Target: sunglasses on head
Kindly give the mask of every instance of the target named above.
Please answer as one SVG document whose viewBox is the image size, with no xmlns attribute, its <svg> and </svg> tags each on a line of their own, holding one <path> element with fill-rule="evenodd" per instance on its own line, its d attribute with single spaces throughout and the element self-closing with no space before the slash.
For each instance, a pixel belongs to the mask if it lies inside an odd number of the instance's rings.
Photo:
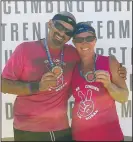
<svg viewBox="0 0 133 142">
<path fill-rule="evenodd" d="M 81 43 L 85 41 L 87 42 L 91 42 L 95 40 L 96 38 L 96 36 L 88 36 L 86 37 L 76 37 L 72 40 L 76 43 Z"/>
<path fill-rule="evenodd" d="M 61 24 L 61 23 L 57 21 L 53 21 L 54 26 L 57 30 L 61 31 L 65 31 L 63 32 L 68 36 L 72 37 L 74 33 L 72 30 L 68 29 Z"/>
</svg>

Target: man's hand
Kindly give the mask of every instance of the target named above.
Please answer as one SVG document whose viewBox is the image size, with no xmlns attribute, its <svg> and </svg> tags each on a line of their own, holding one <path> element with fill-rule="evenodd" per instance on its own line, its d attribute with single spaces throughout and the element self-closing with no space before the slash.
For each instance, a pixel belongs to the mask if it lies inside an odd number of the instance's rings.
<svg viewBox="0 0 133 142">
<path fill-rule="evenodd" d="M 120 62 L 120 66 L 118 70 L 120 76 L 126 80 L 127 78 L 127 71 L 125 67 L 124 68 Z"/>
<path fill-rule="evenodd" d="M 56 87 L 57 79 L 54 73 L 50 72 L 47 73 L 43 75 L 39 84 L 39 91 L 46 91 L 50 89 L 52 87 Z"/>
</svg>

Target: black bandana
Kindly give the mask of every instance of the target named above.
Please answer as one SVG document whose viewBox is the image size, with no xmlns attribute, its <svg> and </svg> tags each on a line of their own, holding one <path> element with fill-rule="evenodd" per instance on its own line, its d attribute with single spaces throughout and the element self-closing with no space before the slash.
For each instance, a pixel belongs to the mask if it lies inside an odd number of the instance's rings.
<svg viewBox="0 0 133 142">
<path fill-rule="evenodd" d="M 76 25 L 76 24 L 75 20 L 68 16 L 65 16 L 60 14 L 56 14 L 53 18 L 52 20 L 60 20 L 65 22 L 73 26 L 74 30 Z"/>
<path fill-rule="evenodd" d="M 88 24 L 84 23 L 79 23 L 76 25 L 75 34 L 75 35 L 78 34 L 85 32 L 90 32 L 94 34 L 95 36 L 95 29 Z"/>
</svg>

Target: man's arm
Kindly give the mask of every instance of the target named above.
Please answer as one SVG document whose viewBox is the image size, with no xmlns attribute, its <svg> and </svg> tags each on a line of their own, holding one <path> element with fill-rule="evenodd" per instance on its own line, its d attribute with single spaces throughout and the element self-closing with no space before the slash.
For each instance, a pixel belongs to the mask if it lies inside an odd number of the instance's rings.
<svg viewBox="0 0 133 142">
<path fill-rule="evenodd" d="M 25 95 L 29 95 L 35 93 L 39 91 L 39 83 L 37 82 L 25 82 L 13 80 L 6 79 L 2 77 L 1 80 L 1 92 L 6 93 L 17 95 L 21 96 Z"/>
<path fill-rule="evenodd" d="M 38 83 L 30 83 L 21 81 L 21 76 L 23 73 L 24 66 L 25 62 L 25 55 L 24 48 L 28 48 L 28 44 L 24 42 L 24 43 L 19 44 L 15 49 L 11 56 L 7 62 L 3 70 L 1 77 L 1 91 L 4 93 L 6 93 L 18 95 L 27 95 L 37 91 Z"/>
<path fill-rule="evenodd" d="M 47 92 L 50 87 L 55 87 L 57 82 L 55 75 L 51 72 L 48 72 L 44 74 L 39 82 L 26 82 L 15 80 L 10 80 L 2 77 L 1 80 L 1 92 L 6 93 L 7 93 L 20 96 L 29 95 L 31 95 L 37 93 L 41 91 L 43 91 L 44 95 L 45 94 L 49 93 Z"/>
<path fill-rule="evenodd" d="M 123 66 L 122 66 L 121 62 L 118 70 L 119 76 L 123 78 L 125 81 L 127 78 L 127 71 L 125 67 Z M 115 57 L 114 56 L 114 58 L 115 58 Z"/>
</svg>

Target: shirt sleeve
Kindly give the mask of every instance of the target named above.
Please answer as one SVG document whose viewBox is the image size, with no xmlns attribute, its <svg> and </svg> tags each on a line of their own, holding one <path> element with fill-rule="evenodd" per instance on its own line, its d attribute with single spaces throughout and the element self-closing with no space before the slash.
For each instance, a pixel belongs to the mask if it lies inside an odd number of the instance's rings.
<svg viewBox="0 0 133 142">
<path fill-rule="evenodd" d="M 2 73 L 2 77 L 7 79 L 14 80 L 19 80 L 20 77 L 23 71 L 24 59 L 23 48 L 24 44 L 22 43 L 16 47 L 15 51 L 14 51 L 9 59 L 6 64 L 4 68 Z"/>
</svg>

